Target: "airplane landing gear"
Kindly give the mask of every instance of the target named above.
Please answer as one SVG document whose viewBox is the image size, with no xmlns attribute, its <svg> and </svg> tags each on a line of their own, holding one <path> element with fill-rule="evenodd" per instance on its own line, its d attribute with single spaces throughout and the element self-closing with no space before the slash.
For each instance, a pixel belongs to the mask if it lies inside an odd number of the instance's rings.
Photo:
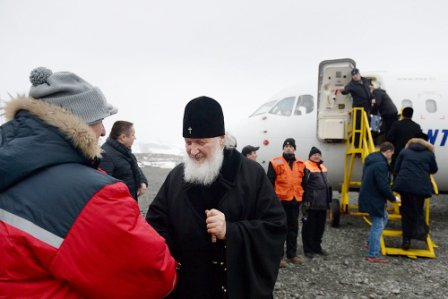
<svg viewBox="0 0 448 299">
<path fill-rule="evenodd" d="M 340 223 L 340 203 L 339 199 L 333 198 L 330 207 L 330 223 L 332 227 L 339 227 Z"/>
</svg>

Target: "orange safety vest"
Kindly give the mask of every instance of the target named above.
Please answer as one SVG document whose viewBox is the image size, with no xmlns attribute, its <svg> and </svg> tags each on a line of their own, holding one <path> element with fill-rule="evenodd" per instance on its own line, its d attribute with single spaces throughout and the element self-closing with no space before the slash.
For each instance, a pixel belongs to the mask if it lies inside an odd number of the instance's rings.
<svg viewBox="0 0 448 299">
<path fill-rule="evenodd" d="M 321 172 L 325 173 L 327 172 L 327 168 L 322 164 L 320 164 L 321 168 L 320 170 L 316 163 L 312 161 L 308 160 L 304 162 L 305 166 L 308 170 L 313 173 L 317 172 Z"/>
<path fill-rule="evenodd" d="M 294 199 L 299 202 L 302 202 L 303 189 L 301 185 L 304 172 L 304 162 L 298 159 L 293 162 L 292 170 L 288 163 L 282 155 L 271 160 L 271 164 L 276 174 L 275 184 L 274 188 L 276 193 L 280 200 L 288 201 L 292 201 Z"/>
</svg>

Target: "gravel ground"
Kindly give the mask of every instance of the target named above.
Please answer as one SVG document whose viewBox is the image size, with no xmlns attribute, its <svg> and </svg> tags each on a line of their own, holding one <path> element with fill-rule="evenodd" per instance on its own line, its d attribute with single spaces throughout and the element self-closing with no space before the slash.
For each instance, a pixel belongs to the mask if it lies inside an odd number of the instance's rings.
<svg viewBox="0 0 448 299">
<path fill-rule="evenodd" d="M 415 259 L 399 256 L 386 257 L 390 260 L 390 264 L 375 264 L 366 261 L 367 251 L 363 246 L 368 237 L 369 227 L 362 218 L 342 215 L 340 228 L 332 228 L 328 224 L 324 236 L 323 247 L 329 252 L 329 256 L 306 259 L 304 264 L 300 265 L 289 264 L 287 268 L 281 269 L 274 291 L 274 298 L 314 298 L 318 299 L 329 298 L 448 298 L 448 204 L 448 195 L 433 196 L 431 204 L 431 232 L 432 240 L 439 246 L 436 250 L 437 259 L 420 258 Z M 148 192 L 139 200 L 141 211 L 145 215 L 148 207 L 170 170 L 145 166 L 144 170 L 149 180 L 150 184 Z M 387 244 L 399 246 L 401 242 L 396 239 L 387 239 Z M 413 241 L 413 245 L 423 246 L 423 242 Z M 302 245 L 299 237 L 297 249 L 302 250 Z M 397 226 L 397 222 L 391 222 L 390 226 Z"/>
</svg>

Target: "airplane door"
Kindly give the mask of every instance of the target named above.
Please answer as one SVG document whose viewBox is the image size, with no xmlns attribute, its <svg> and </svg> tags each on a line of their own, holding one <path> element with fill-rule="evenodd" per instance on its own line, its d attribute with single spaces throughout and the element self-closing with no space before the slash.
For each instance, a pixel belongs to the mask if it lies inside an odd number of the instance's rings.
<svg viewBox="0 0 448 299">
<path fill-rule="evenodd" d="M 317 135 L 318 139 L 324 142 L 343 142 L 346 137 L 346 131 L 347 125 L 350 120 L 350 112 L 352 108 L 352 101 L 350 95 L 343 95 L 339 93 L 335 95 L 336 88 L 343 88 L 351 79 L 351 71 L 356 65 L 354 60 L 348 58 L 346 59 L 328 60 L 320 62 L 319 67 L 318 96 L 317 101 Z"/>
</svg>

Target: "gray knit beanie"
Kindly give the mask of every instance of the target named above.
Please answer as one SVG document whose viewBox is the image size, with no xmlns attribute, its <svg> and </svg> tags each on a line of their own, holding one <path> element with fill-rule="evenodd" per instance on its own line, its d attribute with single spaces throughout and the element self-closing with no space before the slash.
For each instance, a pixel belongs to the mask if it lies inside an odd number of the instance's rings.
<svg viewBox="0 0 448 299">
<path fill-rule="evenodd" d="M 99 88 L 93 86 L 75 74 L 68 72 L 60 72 L 52 73 L 52 71 L 43 67 L 39 67 L 32 70 L 30 76 L 30 80 L 32 84 L 29 95 L 35 99 L 42 100 L 52 104 L 60 106 L 71 112 L 80 118 L 87 124 L 92 124 L 101 120 L 111 115 L 116 114 L 118 110 L 107 102 L 104 96 Z"/>
</svg>

